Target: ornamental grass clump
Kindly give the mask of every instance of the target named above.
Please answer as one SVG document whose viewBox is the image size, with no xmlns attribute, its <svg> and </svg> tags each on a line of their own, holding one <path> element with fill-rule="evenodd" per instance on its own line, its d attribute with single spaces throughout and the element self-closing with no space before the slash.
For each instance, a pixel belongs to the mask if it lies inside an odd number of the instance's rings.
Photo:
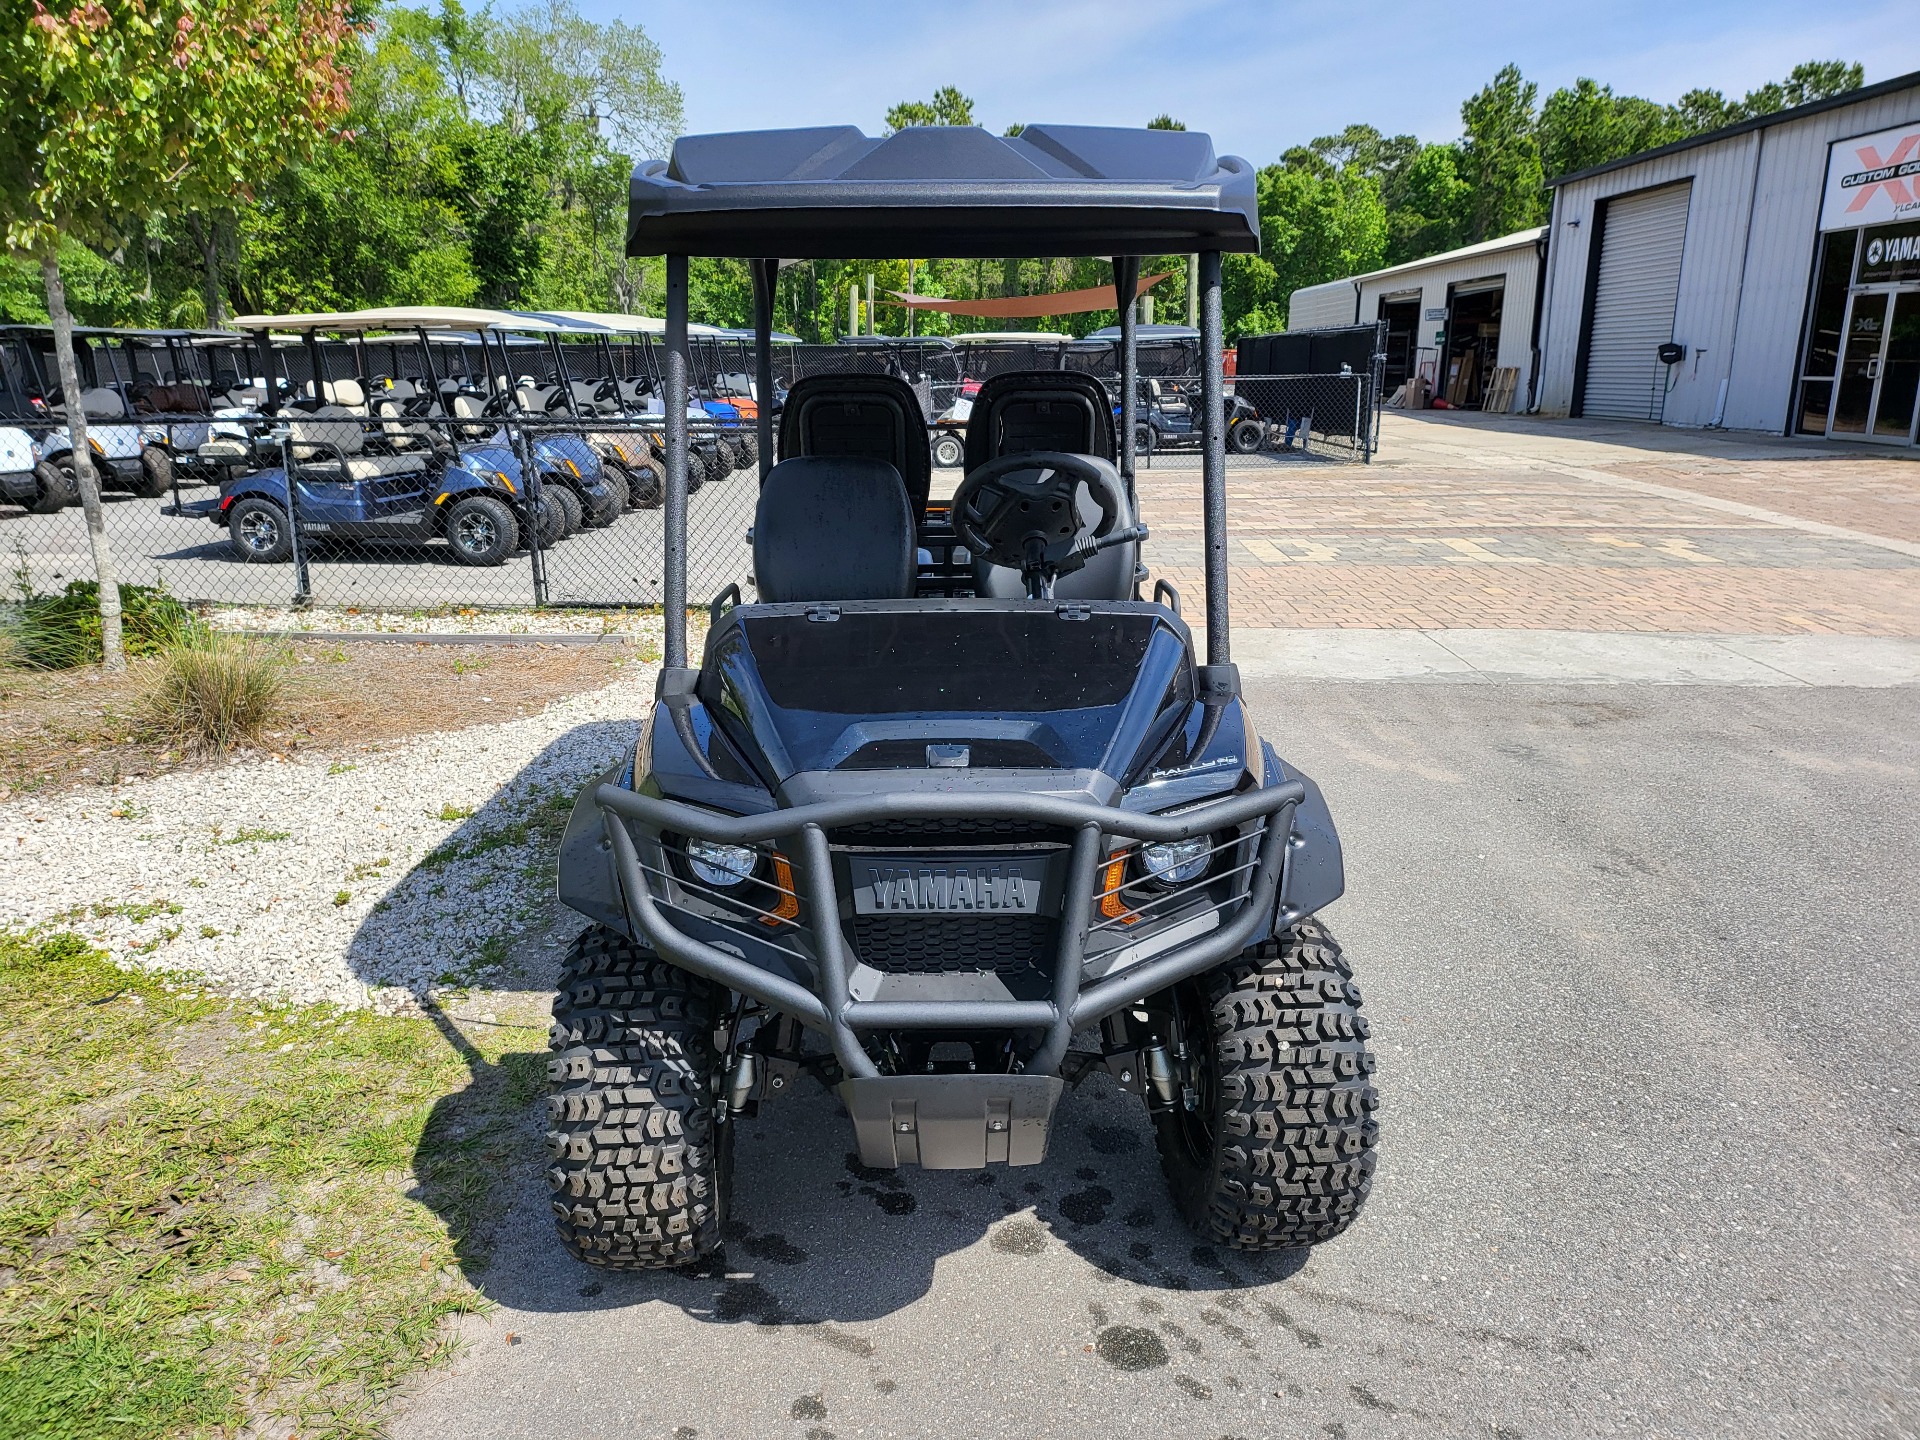
<svg viewBox="0 0 1920 1440">
<path fill-rule="evenodd" d="M 140 708 L 142 727 L 156 739 L 202 752 L 224 754 L 239 744 L 257 742 L 280 714 L 285 698 L 285 654 L 253 639 L 196 626 L 181 634 L 144 676 Z"/>
<path fill-rule="evenodd" d="M 6 664 L 32 670 L 65 670 L 103 661 L 102 622 L 99 610 L 99 587 L 94 581 L 73 581 L 58 595 L 31 593 L 9 607 L 0 625 L 4 638 L 0 653 Z M 137 657 L 161 654 L 196 626 L 194 616 L 180 600 L 159 588 L 124 584 L 119 586 L 125 654 Z"/>
</svg>

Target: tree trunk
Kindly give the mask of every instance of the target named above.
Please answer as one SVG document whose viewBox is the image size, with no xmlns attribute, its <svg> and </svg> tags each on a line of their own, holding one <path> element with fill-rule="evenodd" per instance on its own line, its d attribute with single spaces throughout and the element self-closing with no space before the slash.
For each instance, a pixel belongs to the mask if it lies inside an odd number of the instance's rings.
<svg viewBox="0 0 1920 1440">
<path fill-rule="evenodd" d="M 209 216 L 204 227 L 199 215 L 188 216 L 190 229 L 203 260 L 203 276 L 205 319 L 208 328 L 218 328 L 225 324 L 224 299 L 220 279 L 219 257 L 220 229 L 217 216 Z"/>
<path fill-rule="evenodd" d="M 108 671 L 125 669 L 117 568 L 105 527 L 100 487 L 92 460 L 73 336 L 73 326 L 55 251 L 51 247 L 41 254 L 41 270 L 54 334 L 61 389 L 71 440 L 72 452 L 98 584 L 102 632 L 103 661 Z"/>
</svg>

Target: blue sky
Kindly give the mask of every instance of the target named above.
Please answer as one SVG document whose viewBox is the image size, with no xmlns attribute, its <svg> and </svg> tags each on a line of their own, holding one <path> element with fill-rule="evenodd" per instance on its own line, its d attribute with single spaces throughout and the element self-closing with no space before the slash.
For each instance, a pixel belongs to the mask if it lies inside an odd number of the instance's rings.
<svg viewBox="0 0 1920 1440">
<path fill-rule="evenodd" d="M 1459 103 L 1509 60 L 1546 91 L 1586 74 L 1623 91 L 1666 101 L 1699 84 L 1738 94 L 1812 57 L 1860 60 L 1871 82 L 1920 68 L 1911 0 L 1858 0 L 1842 5 L 1770 0 L 1586 0 L 1576 6 L 1549 0 L 1477 0 L 1415 5 L 1196 3 L 1136 0 L 979 0 L 967 5 L 857 0 L 811 5 L 757 0 L 638 5 L 579 0 L 588 15 L 639 22 L 663 46 L 670 76 L 685 89 L 690 132 L 850 122 L 878 134 L 887 106 L 952 82 L 975 99 L 980 120 L 997 130 L 1016 120 L 1140 125 L 1163 110 L 1213 134 L 1217 148 L 1263 164 L 1288 146 L 1358 121 L 1436 141 L 1457 135 Z"/>
</svg>

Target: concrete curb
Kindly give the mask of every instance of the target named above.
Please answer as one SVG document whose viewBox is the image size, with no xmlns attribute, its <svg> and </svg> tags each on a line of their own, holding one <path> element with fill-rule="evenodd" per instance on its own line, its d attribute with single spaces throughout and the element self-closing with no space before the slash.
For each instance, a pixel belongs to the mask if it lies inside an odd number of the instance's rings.
<svg viewBox="0 0 1920 1440">
<path fill-rule="evenodd" d="M 557 633 L 550 634 L 425 632 L 417 633 L 365 631 L 332 632 L 327 631 L 262 630 L 225 632 L 277 639 L 329 642 L 377 642 L 410 644 L 491 645 L 634 645 L 645 638 L 617 633 L 597 634 Z"/>
<path fill-rule="evenodd" d="M 1745 635 L 1475 630 L 1336 630 L 1234 629 L 1232 658 L 1246 677 L 1317 681 L 1533 684 L 1631 684 L 1802 687 L 1822 686 L 1879 688 L 1920 685 L 1920 638 L 1816 635 Z"/>
</svg>

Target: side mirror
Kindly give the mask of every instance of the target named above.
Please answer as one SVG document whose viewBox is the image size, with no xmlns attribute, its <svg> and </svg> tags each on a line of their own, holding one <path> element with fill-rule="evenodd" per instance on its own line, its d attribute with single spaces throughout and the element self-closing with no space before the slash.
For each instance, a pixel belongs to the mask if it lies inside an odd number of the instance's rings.
<svg viewBox="0 0 1920 1440">
<path fill-rule="evenodd" d="M 1657 351 L 1658 358 L 1661 363 L 1670 366 L 1677 364 L 1684 360 L 1687 352 L 1686 346 L 1673 342 L 1668 342 L 1660 344 Z"/>
</svg>

